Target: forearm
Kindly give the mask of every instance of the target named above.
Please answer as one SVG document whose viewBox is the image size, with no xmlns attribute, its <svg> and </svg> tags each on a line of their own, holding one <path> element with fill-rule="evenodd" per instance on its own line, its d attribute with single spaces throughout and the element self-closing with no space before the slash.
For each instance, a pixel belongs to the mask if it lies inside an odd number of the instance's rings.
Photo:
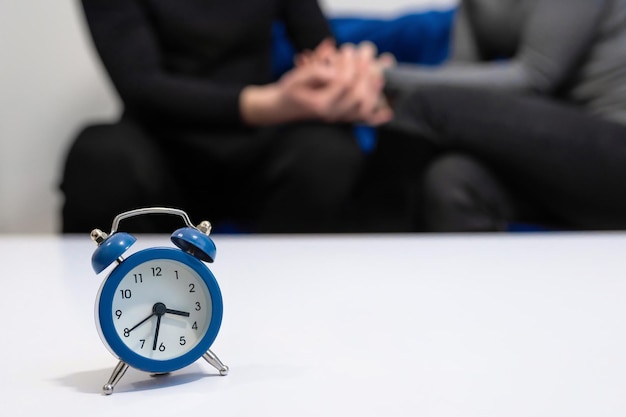
<svg viewBox="0 0 626 417">
<path fill-rule="evenodd" d="M 241 92 L 239 99 L 239 111 L 243 122 L 248 125 L 255 126 L 274 125 L 284 123 L 293 117 L 283 112 L 279 111 L 280 96 L 280 92 L 276 84 L 262 86 L 247 86 Z"/>
<path fill-rule="evenodd" d="M 126 78 L 122 81 L 118 79 L 114 81 L 126 108 L 131 112 L 147 119 L 162 123 L 186 124 L 190 126 L 197 125 L 232 125 L 241 123 L 239 111 L 238 98 L 243 86 L 232 85 L 222 86 L 217 86 L 210 83 L 202 83 L 180 77 L 172 77 L 160 74 L 142 76 L 137 74 L 142 79 Z"/>
<path fill-rule="evenodd" d="M 332 97 L 327 94 L 329 85 L 335 74 L 329 66 L 314 64 L 291 70 L 282 76 L 278 82 L 260 86 L 253 85 L 243 88 L 239 97 L 239 111 L 243 123 L 253 126 L 274 125 L 294 121 L 308 119 L 319 119 L 323 117 L 323 110 L 327 108 Z"/>
<path fill-rule="evenodd" d="M 523 66 L 518 61 L 505 62 L 466 64 L 450 64 L 439 67 L 428 67 L 416 65 L 402 64 L 386 70 L 385 75 L 386 84 L 385 91 L 387 95 L 392 96 L 427 85 L 453 86 L 475 88 L 488 90 L 511 91 L 516 92 L 532 90 L 532 84 Z"/>
</svg>

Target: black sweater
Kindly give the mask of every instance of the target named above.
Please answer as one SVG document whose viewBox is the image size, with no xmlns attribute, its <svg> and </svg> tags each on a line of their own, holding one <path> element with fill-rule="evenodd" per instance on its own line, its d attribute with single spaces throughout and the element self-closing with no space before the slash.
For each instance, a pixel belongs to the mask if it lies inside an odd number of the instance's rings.
<svg viewBox="0 0 626 417">
<path fill-rule="evenodd" d="M 241 124 L 239 108 L 239 95 L 244 85 L 263 84 L 271 82 L 271 32 L 273 23 L 278 20 L 283 21 L 297 50 L 313 48 L 324 38 L 331 36 L 329 26 L 316 0 L 81 0 L 94 43 L 104 65 L 128 112 L 140 118 L 172 124 L 235 126 Z"/>
</svg>

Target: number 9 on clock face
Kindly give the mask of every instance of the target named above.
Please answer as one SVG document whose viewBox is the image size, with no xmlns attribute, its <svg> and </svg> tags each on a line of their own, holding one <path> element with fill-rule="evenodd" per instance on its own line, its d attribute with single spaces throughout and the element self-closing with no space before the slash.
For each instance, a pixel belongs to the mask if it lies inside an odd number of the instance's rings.
<svg viewBox="0 0 626 417">
<path fill-rule="evenodd" d="M 222 303 L 220 290 L 210 270 L 199 260 L 179 250 L 167 248 L 153 248 L 138 252 L 130 256 L 114 269 L 101 287 L 96 308 L 96 317 L 101 337 L 109 349 L 123 361 L 136 368 L 150 372 L 169 372 L 187 366 L 202 356 L 210 347 L 218 333 L 222 317 Z"/>
</svg>

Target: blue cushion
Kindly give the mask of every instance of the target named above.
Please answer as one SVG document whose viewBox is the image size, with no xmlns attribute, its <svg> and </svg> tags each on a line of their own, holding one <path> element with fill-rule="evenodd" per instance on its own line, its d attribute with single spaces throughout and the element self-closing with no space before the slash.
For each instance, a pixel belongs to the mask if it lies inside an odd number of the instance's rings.
<svg viewBox="0 0 626 417">
<path fill-rule="evenodd" d="M 331 28 L 339 44 L 348 42 L 357 44 L 362 41 L 370 41 L 374 43 L 380 52 L 388 52 L 393 54 L 399 62 L 416 63 L 426 65 L 438 65 L 447 58 L 449 50 L 450 30 L 456 9 L 438 11 L 426 11 L 406 14 L 396 17 L 387 19 L 353 16 L 337 16 L 329 18 Z M 273 62 L 274 74 L 277 78 L 293 66 L 294 48 L 287 36 L 286 30 L 282 22 L 277 22 L 273 29 Z"/>
</svg>

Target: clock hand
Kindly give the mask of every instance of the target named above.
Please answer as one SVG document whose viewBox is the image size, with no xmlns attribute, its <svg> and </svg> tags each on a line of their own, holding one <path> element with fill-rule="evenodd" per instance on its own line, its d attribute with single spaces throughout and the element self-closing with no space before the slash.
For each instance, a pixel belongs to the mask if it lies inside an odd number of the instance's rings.
<svg viewBox="0 0 626 417">
<path fill-rule="evenodd" d="M 160 302 L 154 304 L 153 309 L 153 314 L 157 315 L 157 320 L 154 339 L 153 344 L 153 350 L 157 350 L 157 344 L 160 327 L 161 319 L 167 310 L 165 304 L 164 304 Z"/>
<path fill-rule="evenodd" d="M 144 322 L 154 315 L 157 315 L 157 320 L 154 339 L 153 344 L 153 350 L 157 350 L 158 338 L 160 327 L 161 319 L 164 314 L 167 313 L 189 317 L 191 313 L 166 308 L 165 304 L 159 302 L 154 304 L 153 309 L 153 313 L 133 328 L 137 327 Z"/>
<path fill-rule="evenodd" d="M 156 314 L 154 313 L 151 314 L 137 324 L 128 330 L 128 333 L 132 332 L 135 329 L 140 326 L 148 320 L 153 316 Z"/>
<path fill-rule="evenodd" d="M 162 315 L 158 315 L 157 318 L 156 328 L 155 333 L 153 344 L 153 350 L 156 350 L 157 348 L 157 344 L 159 332 L 160 324 Z"/>
<path fill-rule="evenodd" d="M 165 309 L 165 313 L 167 313 L 188 317 L 190 316 L 190 313 L 171 309 Z"/>
</svg>

